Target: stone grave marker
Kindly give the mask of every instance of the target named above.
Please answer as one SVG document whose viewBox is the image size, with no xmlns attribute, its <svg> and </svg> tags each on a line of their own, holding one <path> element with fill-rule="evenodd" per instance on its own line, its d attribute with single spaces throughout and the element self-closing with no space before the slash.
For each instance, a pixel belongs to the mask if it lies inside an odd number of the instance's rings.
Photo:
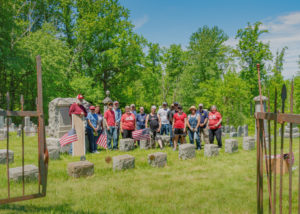
<svg viewBox="0 0 300 214">
<path fill-rule="evenodd" d="M 119 150 L 122 151 L 129 151 L 134 149 L 134 140 L 130 138 L 125 138 L 127 139 L 120 139 L 119 144 Z"/>
<path fill-rule="evenodd" d="M 140 140 L 140 149 L 146 150 L 150 149 L 150 140 Z"/>
<path fill-rule="evenodd" d="M 225 152 L 227 153 L 231 153 L 238 152 L 238 141 L 235 139 L 226 139 L 225 142 Z"/>
<path fill-rule="evenodd" d="M 243 149 L 246 150 L 251 150 L 255 149 L 255 138 L 253 137 L 251 137 L 247 136 L 249 137 L 244 137 L 243 140 Z"/>
<path fill-rule="evenodd" d="M 233 137 L 238 137 L 238 133 L 236 132 L 232 132 L 228 135 L 232 138 Z"/>
<path fill-rule="evenodd" d="M 167 155 L 166 153 L 158 152 L 157 153 L 149 154 L 148 157 L 148 162 L 151 166 L 156 167 L 164 167 L 166 165 L 167 161 Z"/>
<path fill-rule="evenodd" d="M 38 179 L 38 167 L 37 167 L 34 165 L 25 165 L 24 168 L 24 180 L 28 182 L 30 181 L 34 181 Z M 9 171 L 9 178 L 14 181 L 18 182 L 22 181 L 22 167 L 18 167 L 14 168 L 10 168 Z"/>
<path fill-rule="evenodd" d="M 191 144 L 181 144 L 179 147 L 179 158 L 183 160 L 190 159 L 194 158 L 195 156 L 195 145 Z"/>
<path fill-rule="evenodd" d="M 67 167 L 68 175 L 75 178 L 90 176 L 92 176 L 94 173 L 94 164 L 88 161 L 79 161 L 77 162 L 73 162 L 69 163 Z"/>
<path fill-rule="evenodd" d="M 243 127 L 243 133 L 246 138 L 248 135 L 248 125 L 245 124 Z"/>
<path fill-rule="evenodd" d="M 238 126 L 237 131 L 237 136 L 240 137 L 243 135 L 243 127 L 242 126 Z"/>
<path fill-rule="evenodd" d="M 0 164 L 6 164 L 7 162 L 7 150 L 5 149 L 0 149 Z M 13 163 L 14 161 L 14 152 L 10 150 L 8 150 L 8 161 L 9 163 Z"/>
<path fill-rule="evenodd" d="M 113 159 L 113 170 L 116 171 L 128 169 L 133 168 L 135 168 L 135 157 L 134 157 L 130 155 L 126 154 L 124 155 L 114 156 Z"/>
<path fill-rule="evenodd" d="M 213 144 L 205 144 L 204 147 L 204 156 L 208 157 L 217 156 L 219 155 L 219 149 L 217 145 Z"/>
</svg>

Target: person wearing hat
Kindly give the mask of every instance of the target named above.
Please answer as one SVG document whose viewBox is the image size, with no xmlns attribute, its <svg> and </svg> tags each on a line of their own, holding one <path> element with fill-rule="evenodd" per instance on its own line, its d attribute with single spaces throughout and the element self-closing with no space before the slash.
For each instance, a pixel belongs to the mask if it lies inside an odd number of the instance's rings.
<svg viewBox="0 0 300 214">
<path fill-rule="evenodd" d="M 107 145 L 108 149 L 112 149 L 111 142 L 113 139 L 113 149 L 116 150 L 118 149 L 117 133 L 115 117 L 115 114 L 113 110 L 113 103 L 111 102 L 108 103 L 108 108 L 104 114 L 106 130 L 107 134 Z"/>
<path fill-rule="evenodd" d="M 97 149 L 97 145 L 96 143 L 98 136 L 97 123 L 98 125 L 98 116 L 95 112 L 95 106 L 90 106 L 90 111 L 87 116 L 87 124 L 86 128 L 89 142 L 89 149 L 90 153 L 98 153 Z"/>
<path fill-rule="evenodd" d="M 196 137 L 196 139 L 195 138 L 195 134 L 198 135 L 198 130 L 197 132 L 200 122 L 200 116 L 196 114 L 196 110 L 197 110 L 195 106 L 191 106 L 189 110 L 192 113 L 188 115 L 187 124 L 188 128 L 188 132 L 189 138 L 191 144 L 194 144 L 194 139 L 196 140 L 196 145 L 197 149 L 199 150 L 201 149 L 200 140 L 199 142 L 199 137 Z"/>
<path fill-rule="evenodd" d="M 85 116 L 85 117 L 87 116 L 87 112 L 83 105 L 83 101 L 84 97 L 80 94 L 78 94 L 76 98 L 76 102 L 75 102 L 70 106 L 69 111 L 69 115 L 71 118 L 72 114 L 80 115 L 78 116 L 82 117 Z"/>
<path fill-rule="evenodd" d="M 214 137 L 216 136 L 217 141 L 219 149 L 220 148 L 222 148 L 222 141 L 221 136 L 222 138 L 222 133 L 221 128 L 222 118 L 221 114 L 217 111 L 217 108 L 214 104 L 211 108 L 211 110 L 209 113 L 209 117 L 208 115 L 209 121 L 209 138 L 210 144 L 213 144 L 214 142 Z"/>
<path fill-rule="evenodd" d="M 160 135 L 166 134 L 167 136 L 169 133 L 169 124 L 168 115 L 169 109 L 167 107 L 167 103 L 165 102 L 163 102 L 162 106 L 163 107 L 158 110 L 158 115 L 159 115 L 161 119 L 162 127 L 161 125 Z"/>
<path fill-rule="evenodd" d="M 203 109 L 203 105 L 201 102 L 198 106 L 198 110 L 197 110 L 196 114 L 199 115 L 200 119 L 200 123 L 199 125 L 197 139 L 200 143 L 201 145 L 201 138 L 203 138 L 206 145 L 207 144 L 209 143 L 208 138 L 208 130 L 206 128 L 208 120 L 208 112 Z"/>
<path fill-rule="evenodd" d="M 136 119 L 134 114 L 130 112 L 130 107 L 128 106 L 125 107 L 125 112 L 122 116 L 121 118 L 121 122 L 120 126 L 123 139 L 126 138 L 132 138 L 132 133 L 136 128 Z"/>
<path fill-rule="evenodd" d="M 121 118 L 122 116 L 122 112 L 120 108 L 119 107 L 119 103 L 118 101 L 114 101 L 114 108 L 113 108 L 115 115 L 116 126 L 117 132 L 117 142 L 119 141 L 120 125 Z"/>
<path fill-rule="evenodd" d="M 154 104 L 151 108 L 151 113 L 147 115 L 146 119 L 146 123 L 145 124 L 146 128 L 148 128 L 148 123 L 149 121 L 149 125 L 151 133 L 151 145 L 155 145 L 155 140 L 157 140 L 161 150 L 162 148 L 163 150 L 163 146 L 161 138 L 158 135 L 157 137 L 157 133 L 160 133 L 161 125 L 161 120 L 159 115 L 157 114 L 156 113 L 156 107 Z"/>
<path fill-rule="evenodd" d="M 185 143 L 186 124 L 187 116 L 182 110 L 182 108 L 179 104 L 178 107 L 178 112 L 174 114 L 173 121 L 173 125 L 174 141 L 174 146 L 173 150 L 176 151 L 177 147 L 177 143 L 180 137 L 180 140 L 182 144 Z"/>
</svg>

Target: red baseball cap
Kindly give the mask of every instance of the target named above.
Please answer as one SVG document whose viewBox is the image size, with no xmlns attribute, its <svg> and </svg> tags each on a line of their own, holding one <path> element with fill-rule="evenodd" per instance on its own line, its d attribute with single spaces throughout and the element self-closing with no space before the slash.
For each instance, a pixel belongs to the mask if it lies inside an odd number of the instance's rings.
<svg viewBox="0 0 300 214">
<path fill-rule="evenodd" d="M 83 95 L 79 94 L 77 95 L 77 99 L 84 99 Z"/>
<path fill-rule="evenodd" d="M 95 106 L 90 106 L 89 109 L 91 110 L 95 110 Z"/>
</svg>

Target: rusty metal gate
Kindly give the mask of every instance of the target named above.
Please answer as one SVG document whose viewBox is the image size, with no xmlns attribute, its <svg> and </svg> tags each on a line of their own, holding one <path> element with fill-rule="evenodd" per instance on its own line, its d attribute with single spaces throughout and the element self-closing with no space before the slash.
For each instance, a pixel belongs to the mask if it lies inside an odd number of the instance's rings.
<svg viewBox="0 0 300 214">
<path fill-rule="evenodd" d="M 7 121 L 6 128 L 7 126 L 6 143 L 6 164 L 7 186 L 7 198 L 0 198 L 0 205 L 3 204 L 20 201 L 43 197 L 46 195 L 47 182 L 48 164 L 48 151 L 46 147 L 45 138 L 45 132 L 44 119 L 43 106 L 42 83 L 41 58 L 40 56 L 36 56 L 37 82 L 37 99 L 36 104 L 37 108 L 36 111 L 23 111 L 23 105 L 24 103 L 23 96 L 21 96 L 21 111 L 11 111 L 9 104 L 9 93 L 7 93 L 7 110 L 0 111 L 0 115 L 7 117 Z M 24 117 L 38 117 L 38 186 L 35 194 L 26 194 L 25 188 L 24 173 Z M 11 191 L 10 173 L 9 158 L 10 141 L 9 134 L 9 122 L 8 117 L 22 117 L 21 136 L 22 142 L 21 147 L 22 145 L 22 194 L 17 196 L 12 196 Z"/>
<path fill-rule="evenodd" d="M 255 113 L 257 134 L 257 213 L 262 214 L 266 209 L 270 213 L 275 214 L 276 212 L 280 213 L 295 213 L 297 209 L 299 214 L 300 214 L 300 208 L 299 204 L 300 198 L 300 157 L 298 161 L 299 161 L 298 169 L 292 171 L 292 165 L 294 157 L 293 148 L 293 137 L 292 133 L 294 124 L 300 124 L 300 115 L 293 114 L 293 94 L 294 88 L 292 80 L 290 94 L 290 114 L 285 114 L 285 101 L 287 98 L 287 90 L 285 85 L 282 86 L 281 95 L 282 107 L 280 113 L 277 108 L 277 91 L 275 88 L 274 113 L 270 112 L 270 100 L 268 104 L 268 112 L 263 112 L 261 87 L 260 78 L 260 68 L 259 63 L 257 66 L 260 98 L 261 112 Z M 263 185 L 264 181 L 267 185 L 267 190 L 268 208 L 264 207 L 264 190 Z M 298 196 L 296 200 L 298 207 L 292 207 L 293 188 L 296 188 Z M 288 152 L 284 155 L 284 137 L 288 137 L 289 141 Z M 285 123 L 289 124 L 289 132 L 288 136 L 284 136 L 284 128 Z M 277 127 L 278 123 L 281 127 L 280 135 L 281 136 L 277 137 Z M 300 145 L 299 137 L 296 136 L 297 143 L 299 147 L 298 151 L 296 153 L 300 154 Z M 277 152 L 277 140 L 280 137 L 280 142 L 279 152 Z M 293 185 L 293 174 L 297 179 L 297 183 Z M 284 167 L 288 175 L 288 179 L 284 174 Z M 267 130 L 265 130 L 265 121 L 267 124 Z M 271 132 L 273 129 L 273 134 L 271 137 Z M 288 192 L 288 196 L 283 194 Z M 286 180 L 284 184 L 284 179 Z"/>
</svg>

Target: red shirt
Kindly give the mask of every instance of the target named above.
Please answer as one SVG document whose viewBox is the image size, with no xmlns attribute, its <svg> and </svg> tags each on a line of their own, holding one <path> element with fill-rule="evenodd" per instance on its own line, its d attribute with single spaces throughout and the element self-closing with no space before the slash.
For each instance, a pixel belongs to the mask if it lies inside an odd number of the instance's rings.
<svg viewBox="0 0 300 214">
<path fill-rule="evenodd" d="M 87 116 L 87 112 L 85 108 L 81 105 L 80 104 L 78 105 L 77 103 L 73 103 L 70 107 L 69 112 L 69 116 L 71 116 L 73 114 L 79 115 L 83 112 L 85 117 Z"/>
<path fill-rule="evenodd" d="M 221 114 L 220 113 L 216 111 L 217 112 L 212 113 L 214 112 L 209 112 L 209 117 L 208 115 L 209 121 L 209 128 L 212 129 L 216 129 L 221 128 L 221 124 L 220 123 L 218 127 L 214 127 L 222 118 Z"/>
<path fill-rule="evenodd" d="M 132 113 L 129 114 L 125 113 L 124 113 L 121 118 L 122 125 L 122 129 L 127 130 L 135 130 L 135 115 Z"/>
<path fill-rule="evenodd" d="M 180 116 L 179 113 L 175 113 L 177 114 L 174 114 L 173 119 L 174 117 L 174 128 L 179 129 L 184 129 L 184 121 L 186 117 L 187 119 L 187 115 L 184 113 L 183 112 Z"/>
<path fill-rule="evenodd" d="M 113 110 L 109 110 L 109 109 L 105 112 L 104 117 L 106 119 L 108 126 L 115 126 L 115 114 Z"/>
</svg>

